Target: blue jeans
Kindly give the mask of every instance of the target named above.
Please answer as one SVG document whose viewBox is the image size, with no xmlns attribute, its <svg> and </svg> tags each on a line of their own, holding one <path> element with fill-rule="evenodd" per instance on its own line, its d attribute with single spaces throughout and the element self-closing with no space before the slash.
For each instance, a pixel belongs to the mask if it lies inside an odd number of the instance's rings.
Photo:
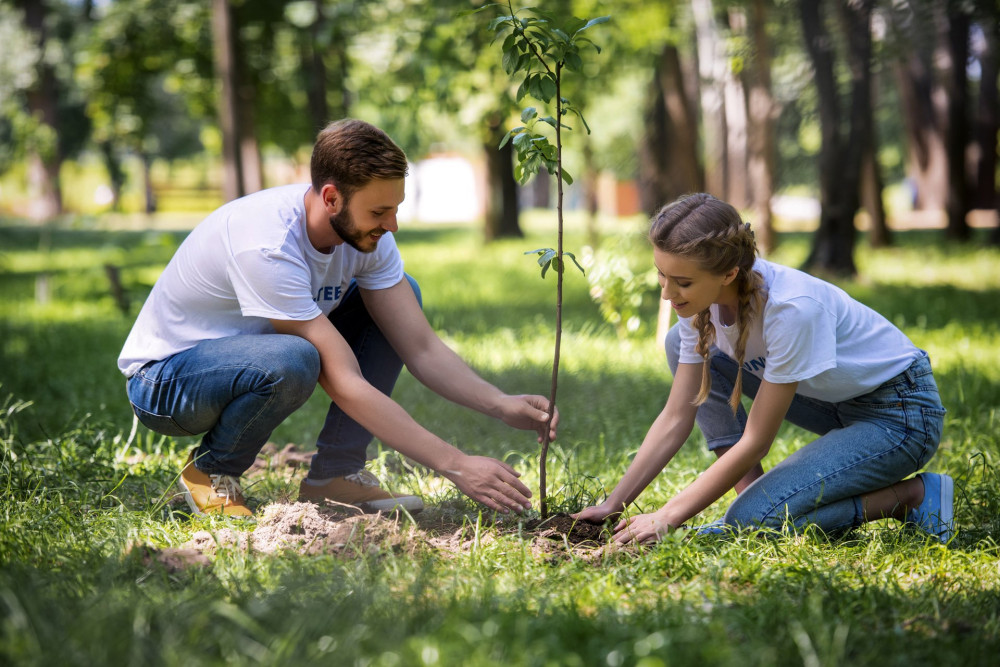
<svg viewBox="0 0 1000 667">
<path fill-rule="evenodd" d="M 138 420 L 153 431 L 169 436 L 191 436 L 205 433 L 195 454 L 197 468 L 205 473 L 239 476 L 249 468 L 274 429 L 308 400 L 317 385 L 320 369 L 319 355 L 313 344 L 295 335 L 265 334 L 235 336 L 205 341 L 188 350 L 145 365 L 127 381 L 127 394 Z M 352 283 L 339 306 L 328 316 L 355 353 L 365 379 L 389 396 L 402 368 L 402 362 L 367 312 L 356 284 Z M 364 467 L 372 435 L 331 402 L 309 473 L 311 477 L 324 478 L 354 473 Z M 420 290 L 415 280 L 406 276 L 420 302 Z"/>
<path fill-rule="evenodd" d="M 724 522 L 734 526 L 759 526 L 778 529 L 788 520 L 797 528 L 813 523 L 831 534 L 862 525 L 865 519 L 860 496 L 893 485 L 922 468 L 936 451 L 941 438 L 945 414 L 927 355 L 914 361 L 908 369 L 867 394 L 843 402 L 829 403 L 796 394 L 786 416 L 787 421 L 821 436 L 788 456 L 739 494 L 725 514 Z M 698 408 L 696 418 L 710 449 L 733 446 L 742 436 L 748 416 L 741 405 L 735 415 L 728 403 L 738 369 L 736 361 L 713 346 L 710 359 L 711 389 L 709 399 Z M 676 373 L 680 346 L 680 334 L 676 324 L 666 338 L 667 359 L 672 372 Z M 754 399 L 761 383 L 753 374 L 743 372 L 743 394 Z"/>
</svg>

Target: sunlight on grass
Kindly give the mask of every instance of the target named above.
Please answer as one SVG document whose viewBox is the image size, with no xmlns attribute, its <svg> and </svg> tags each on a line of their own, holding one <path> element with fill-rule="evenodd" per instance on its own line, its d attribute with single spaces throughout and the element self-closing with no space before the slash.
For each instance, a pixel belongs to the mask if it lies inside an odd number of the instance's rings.
<svg viewBox="0 0 1000 667">
<path fill-rule="evenodd" d="M 995 270 L 1000 250 L 977 246 L 946 246 L 930 233 L 897 234 L 898 246 L 885 250 L 857 249 L 861 276 L 840 286 L 889 318 L 930 354 L 948 413 L 942 449 L 928 467 L 954 476 L 959 534 L 947 547 L 896 523 L 878 522 L 836 538 L 817 533 L 764 538 L 753 534 L 693 538 L 680 530 L 655 546 L 626 549 L 577 549 L 532 535 L 526 526 L 538 513 L 497 518 L 466 501 L 449 482 L 376 443 L 370 468 L 393 490 L 420 493 L 429 504 L 422 517 L 399 520 L 400 540 L 337 554 L 261 553 L 225 544 L 201 563 L 168 568 L 156 554 L 188 544 L 193 535 L 251 534 L 253 528 L 210 517 L 189 518 L 178 501 L 176 478 L 194 438 L 159 437 L 140 427 L 135 432 L 115 359 L 142 300 L 183 235 L 60 228 L 40 247 L 40 229 L 0 225 L 0 663 L 43 664 L 643 665 L 817 665 L 894 663 L 991 665 L 1000 649 L 1000 459 L 1000 277 Z M 474 229 L 458 225 L 412 225 L 398 234 L 407 269 L 421 284 L 426 315 L 444 340 L 486 378 L 507 392 L 549 393 L 556 286 L 523 251 L 552 244 L 552 217 L 533 212 L 524 219 L 528 238 L 483 245 Z M 587 280 L 572 269 L 566 273 L 565 327 L 559 385 L 560 432 L 548 459 L 553 509 L 570 512 L 602 499 L 626 469 L 663 403 L 671 381 L 662 352 L 650 337 L 620 338 L 590 299 Z M 533 433 L 517 431 L 436 397 L 405 371 L 392 396 L 424 426 L 467 451 L 505 459 L 537 490 L 538 447 Z M 638 499 L 641 508 L 654 509 L 688 484 L 713 460 L 698 432 Z M 271 440 L 310 449 L 329 402 L 320 390 L 274 433 Z M 254 507 L 294 499 L 304 469 L 263 472 L 247 484 Z M 814 437 L 785 424 L 764 463 L 767 468 Z M 104 263 L 119 264 L 132 311 L 123 316 L 110 295 Z M 775 258 L 796 266 L 808 250 L 808 236 L 787 233 Z M 603 232 L 641 237 L 644 221 L 600 220 Z M 584 218 L 570 217 L 567 249 L 577 253 L 584 243 Z M 732 493 L 694 519 L 693 524 L 721 517 Z M 650 260 L 642 240 L 624 244 L 637 266 Z M 655 322 L 656 298 L 643 307 L 642 318 Z"/>
</svg>

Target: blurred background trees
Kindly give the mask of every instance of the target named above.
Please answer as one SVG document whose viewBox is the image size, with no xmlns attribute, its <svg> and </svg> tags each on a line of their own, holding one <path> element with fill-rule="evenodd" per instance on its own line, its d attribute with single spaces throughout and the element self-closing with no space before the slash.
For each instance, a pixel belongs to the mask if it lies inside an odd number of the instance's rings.
<svg viewBox="0 0 1000 667">
<path fill-rule="evenodd" d="M 343 115 L 365 118 L 385 128 L 415 161 L 439 153 L 460 154 L 479 167 L 484 238 L 520 235 L 520 206 L 548 206 L 551 178 L 519 189 L 513 179 L 511 154 L 496 148 L 519 110 L 485 26 L 489 13 L 468 13 L 482 3 L 465 0 L 275 0 L 267 3 L 244 0 L 0 0 L 0 212 L 46 221 L 68 211 L 157 211 L 179 206 L 178 184 L 189 183 L 203 194 L 201 209 L 267 186 L 307 178 L 308 151 L 318 128 Z M 891 243 L 889 218 L 905 213 L 918 222 L 938 216 L 948 239 L 966 240 L 974 220 L 997 220 L 998 6 L 993 0 L 642 0 L 551 0 L 545 9 L 585 16 L 612 14 L 601 41 L 605 48 L 571 96 L 596 131 L 572 133 L 566 160 L 576 179 L 568 201 L 593 217 L 601 206 L 610 213 L 651 212 L 686 191 L 706 190 L 739 206 L 753 222 L 765 252 L 775 246 L 774 221 L 788 215 L 780 205 L 797 195 L 819 201 L 818 222 L 807 268 L 822 272 L 852 274 L 857 229 L 866 229 L 872 244 Z M 97 180 L 105 194 L 96 204 L 80 194 Z M 616 196 L 600 204 L 609 182 Z"/>
</svg>

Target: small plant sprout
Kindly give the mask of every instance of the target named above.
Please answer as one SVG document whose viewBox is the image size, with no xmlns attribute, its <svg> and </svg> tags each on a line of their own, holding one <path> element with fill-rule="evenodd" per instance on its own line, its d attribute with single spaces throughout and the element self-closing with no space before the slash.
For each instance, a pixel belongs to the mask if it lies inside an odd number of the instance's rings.
<svg viewBox="0 0 1000 667">
<path fill-rule="evenodd" d="M 583 65 L 582 50 L 589 47 L 599 53 L 601 49 L 584 34 L 591 27 L 609 21 L 609 16 L 587 19 L 568 16 L 559 17 L 536 8 L 525 8 L 516 13 L 509 0 L 506 4 L 495 4 L 484 7 L 499 7 L 503 13 L 490 22 L 489 30 L 495 33 L 494 43 L 502 39 L 502 66 L 507 75 L 521 80 L 515 97 L 518 103 L 529 96 L 541 104 L 554 108 L 554 115 L 541 115 L 535 106 L 524 107 L 520 116 L 521 124 L 509 131 L 500 142 L 500 149 L 511 141 L 516 153 L 515 177 L 523 186 L 543 167 L 557 178 L 557 248 L 538 248 L 524 253 L 537 255 L 542 277 L 552 268 L 557 276 L 555 343 L 548 413 L 553 416 L 557 392 L 562 326 L 563 275 L 566 255 L 583 271 L 575 256 L 563 250 L 563 183 L 572 184 L 572 178 L 562 166 L 562 131 L 573 129 L 563 121 L 570 114 L 575 115 L 589 134 L 590 130 L 582 114 L 562 93 L 563 72 L 581 72 Z M 550 442 L 547 427 L 543 434 L 540 458 L 540 512 L 543 519 L 549 518 L 546 488 L 546 458 Z M 548 137 L 554 132 L 555 144 Z"/>
</svg>

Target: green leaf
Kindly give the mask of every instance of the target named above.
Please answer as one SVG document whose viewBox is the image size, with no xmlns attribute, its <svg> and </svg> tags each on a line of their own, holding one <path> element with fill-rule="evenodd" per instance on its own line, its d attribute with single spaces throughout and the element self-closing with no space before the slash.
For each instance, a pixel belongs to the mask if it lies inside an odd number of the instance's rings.
<svg viewBox="0 0 1000 667">
<path fill-rule="evenodd" d="M 557 251 L 551 248 L 547 248 L 544 252 L 540 253 L 540 255 L 537 261 L 538 265 L 541 267 L 547 263 L 551 262 L 553 258 L 557 256 Z"/>
<path fill-rule="evenodd" d="M 565 62 L 567 69 L 577 72 L 581 71 L 583 67 L 583 62 L 577 51 L 568 51 L 565 56 Z"/>
<path fill-rule="evenodd" d="M 574 254 L 565 251 L 562 255 L 569 256 L 577 267 L 581 272 L 582 274 L 586 275 L 585 269 L 583 268 L 577 260 Z"/>
<path fill-rule="evenodd" d="M 561 173 L 562 173 L 562 177 L 563 179 L 568 185 L 573 183 L 573 179 L 569 173 L 569 172 L 564 169 L 563 169 Z"/>
<path fill-rule="evenodd" d="M 521 120 L 524 124 L 538 116 L 537 111 L 535 107 L 527 107 L 522 110 L 521 116 Z"/>
<path fill-rule="evenodd" d="M 580 28 L 574 33 L 574 37 L 583 31 L 595 25 L 606 23 L 610 20 L 611 16 L 604 16 L 588 20 L 584 26 Z"/>
<path fill-rule="evenodd" d="M 539 248 L 534 250 L 526 251 L 523 254 L 527 255 L 532 254 L 536 254 L 540 255 L 549 250 L 551 250 L 551 248 Z"/>
<path fill-rule="evenodd" d="M 517 70 L 518 62 L 520 56 L 516 50 L 504 51 L 502 59 L 502 66 L 506 74 L 511 75 Z"/>
<path fill-rule="evenodd" d="M 555 82 L 551 76 L 547 75 L 541 75 L 539 84 L 541 88 L 541 97 L 547 104 L 555 97 L 557 88 Z"/>
</svg>

